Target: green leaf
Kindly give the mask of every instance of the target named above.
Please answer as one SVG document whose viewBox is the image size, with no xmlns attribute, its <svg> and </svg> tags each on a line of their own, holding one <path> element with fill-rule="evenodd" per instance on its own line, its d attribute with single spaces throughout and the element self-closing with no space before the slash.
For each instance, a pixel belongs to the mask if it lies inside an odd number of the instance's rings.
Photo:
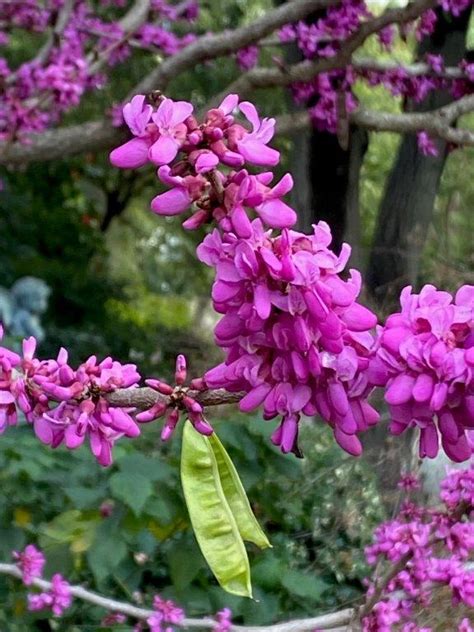
<svg viewBox="0 0 474 632">
<path fill-rule="evenodd" d="M 178 543 L 176 547 L 170 550 L 167 556 L 172 581 L 177 590 L 182 590 L 188 587 L 195 578 L 199 572 L 205 565 L 202 557 L 197 548 L 193 550 L 188 547 L 184 548 Z"/>
<path fill-rule="evenodd" d="M 283 575 L 281 580 L 284 587 L 294 596 L 312 600 L 313 601 L 318 601 L 323 593 L 329 587 L 324 581 L 317 577 L 297 570 L 288 570 Z"/>
<path fill-rule="evenodd" d="M 99 502 L 104 496 L 104 492 L 102 488 L 91 488 L 76 486 L 78 487 L 68 487 L 64 488 L 64 491 L 68 497 L 74 504 L 75 507 L 79 509 L 85 509 L 95 507 L 99 504 Z"/>
<path fill-rule="evenodd" d="M 188 420 L 184 425 L 181 461 L 181 477 L 184 494 L 195 535 L 204 557 L 222 588 L 230 593 L 248 597 L 252 596 L 248 556 L 234 516 L 226 499 L 221 483 L 217 462 L 209 438 L 197 432 Z"/>
<path fill-rule="evenodd" d="M 127 547 L 124 541 L 116 530 L 112 530 L 108 521 L 104 521 L 97 530 L 95 540 L 92 546 L 87 553 L 88 563 L 97 581 L 100 582 L 115 570 L 122 560 L 126 557 L 128 552 Z"/>
<path fill-rule="evenodd" d="M 159 459 L 151 458 L 139 453 L 130 453 L 116 459 L 116 463 L 121 472 L 128 475 L 138 474 L 154 482 L 158 481 L 162 482 L 168 480 L 174 473 L 174 469 L 167 463 Z"/>
<path fill-rule="evenodd" d="M 261 548 L 266 548 L 271 547 L 271 545 L 253 513 L 247 496 L 236 469 L 223 445 L 215 433 L 208 438 L 209 440 L 217 463 L 222 486 L 225 496 L 236 521 L 240 534 L 244 540 L 252 542 Z"/>
<path fill-rule="evenodd" d="M 140 515 L 148 499 L 152 496 L 153 488 L 150 480 L 141 474 L 132 472 L 123 473 L 119 472 L 112 474 L 109 483 L 114 497 L 122 501 L 133 511 L 136 516 Z"/>
</svg>

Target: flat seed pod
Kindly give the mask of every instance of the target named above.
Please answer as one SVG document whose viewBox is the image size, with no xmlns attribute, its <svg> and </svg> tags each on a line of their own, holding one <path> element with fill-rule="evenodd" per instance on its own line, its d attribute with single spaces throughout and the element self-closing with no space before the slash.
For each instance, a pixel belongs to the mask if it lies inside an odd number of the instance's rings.
<svg viewBox="0 0 474 632">
<path fill-rule="evenodd" d="M 186 421 L 183 432 L 181 463 L 181 480 L 188 511 L 197 541 L 208 564 L 222 588 L 228 592 L 241 596 L 252 597 L 249 562 L 244 543 L 233 514 L 225 495 L 221 482 L 218 465 L 209 438 L 197 432 L 189 421 Z"/>
<path fill-rule="evenodd" d="M 236 469 L 223 445 L 215 433 L 208 438 L 209 439 L 218 467 L 222 487 L 226 498 L 232 512 L 241 536 L 246 541 L 252 542 L 261 548 L 270 548 L 271 544 L 259 524 L 253 513 L 247 496 Z"/>
</svg>

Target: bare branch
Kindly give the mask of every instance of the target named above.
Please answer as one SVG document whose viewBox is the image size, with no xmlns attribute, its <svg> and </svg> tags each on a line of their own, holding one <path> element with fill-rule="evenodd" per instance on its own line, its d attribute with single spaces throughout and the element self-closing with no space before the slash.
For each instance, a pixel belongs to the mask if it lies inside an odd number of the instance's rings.
<svg viewBox="0 0 474 632">
<path fill-rule="evenodd" d="M 148 15 L 150 8 L 150 0 L 136 0 L 128 12 L 119 20 L 118 24 L 124 32 L 128 33 L 136 31 L 145 21 Z"/>
<path fill-rule="evenodd" d="M 449 142 L 459 145 L 474 146 L 474 131 L 467 129 L 459 129 L 452 126 L 460 116 L 474 111 L 474 95 L 468 95 L 437 110 L 417 113 L 393 113 L 373 110 L 359 109 L 349 115 L 350 121 L 366 129 L 374 131 L 385 131 L 397 133 L 414 133 L 424 130 L 434 137 L 441 138 Z M 277 120 L 277 133 L 284 135 L 305 127 L 310 124 L 309 112 L 303 111 L 295 114 L 281 116 Z"/>
<path fill-rule="evenodd" d="M 145 409 L 149 408 L 158 401 L 169 403 L 169 398 L 148 387 L 136 388 L 120 389 L 107 395 L 107 400 L 111 405 L 119 407 L 133 407 L 139 409 Z M 223 389 L 201 391 L 190 390 L 186 393 L 198 402 L 204 407 L 215 406 L 235 403 L 241 400 L 245 394 L 241 392 L 237 393 L 232 393 L 228 392 Z"/>
<path fill-rule="evenodd" d="M 178 75 L 204 61 L 230 54 L 265 37 L 280 27 L 288 23 L 300 20 L 316 10 L 336 4 L 338 0 L 294 0 L 278 7 L 268 12 L 261 18 L 248 25 L 243 26 L 231 31 L 203 36 L 175 55 L 167 59 L 139 83 L 134 90 L 133 94 L 150 92 L 155 89 L 164 90 L 170 81 Z"/>
<path fill-rule="evenodd" d="M 308 619 L 298 620 L 267 626 L 244 626 L 234 625 L 230 628 L 230 632 L 309 632 L 317 628 L 321 630 L 334 630 L 335 626 L 348 624 L 354 612 L 351 608 L 341 611 Z M 74 585 L 70 589 L 74 597 L 103 608 L 107 611 L 124 614 L 138 620 L 145 620 L 154 614 L 154 611 L 142 608 L 129 603 L 123 602 L 108 598 L 88 590 L 81 586 Z M 217 623 L 212 617 L 198 618 L 186 618 L 176 626 L 186 629 L 212 629 Z M 0 563 L 0 574 L 8 575 L 21 580 L 22 574 L 15 564 Z M 32 581 L 32 585 L 44 591 L 50 590 L 52 586 L 51 582 L 37 578 Z"/>
<path fill-rule="evenodd" d="M 429 64 L 423 63 L 404 64 L 396 61 L 388 60 L 381 60 L 362 57 L 351 60 L 351 66 L 360 72 L 369 71 L 383 72 L 400 70 L 406 73 L 410 76 L 430 76 L 444 78 L 452 80 L 467 78 L 466 72 L 462 69 L 458 67 L 446 67 L 439 73 L 433 70 Z"/>
</svg>

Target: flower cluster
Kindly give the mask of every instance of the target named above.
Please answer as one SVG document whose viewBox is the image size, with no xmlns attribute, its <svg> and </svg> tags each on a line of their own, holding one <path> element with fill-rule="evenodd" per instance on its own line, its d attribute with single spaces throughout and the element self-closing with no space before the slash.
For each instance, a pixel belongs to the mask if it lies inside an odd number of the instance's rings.
<svg viewBox="0 0 474 632">
<path fill-rule="evenodd" d="M 232 611 L 228 608 L 224 608 L 224 609 L 216 613 L 215 617 L 216 621 L 216 625 L 213 629 L 213 632 L 229 632 L 232 626 Z"/>
<path fill-rule="evenodd" d="M 465 432 L 474 427 L 474 286 L 464 286 L 459 289 L 454 298 L 447 292 L 438 291 L 433 285 L 426 285 L 419 294 L 414 294 L 411 287 L 404 288 L 401 295 L 401 312 L 393 314 L 388 318 L 384 327 L 379 328 L 376 354 L 369 369 L 371 382 L 386 388 L 385 398 L 390 407 L 391 419 L 390 429 L 393 434 L 401 434 L 407 427 L 417 426 L 420 430 L 420 457 L 436 457 L 439 447 L 439 435 L 446 454 L 454 461 L 463 461 L 469 458 L 472 450 Z"/>
<path fill-rule="evenodd" d="M 184 611 L 171 600 L 164 600 L 159 595 L 155 595 L 153 602 L 153 608 L 155 612 L 152 616 L 147 619 L 147 623 L 149 626 L 151 632 L 172 632 L 173 628 L 165 624 L 180 625 L 182 622 L 185 615 Z"/>
<path fill-rule="evenodd" d="M 372 567 L 385 561 L 394 571 L 385 586 L 378 587 L 376 577 L 368 585 L 368 598 L 372 597 L 377 590 L 378 601 L 363 621 L 363 632 L 390 632 L 395 624 L 399 624 L 402 631 L 409 632 L 424 630 L 430 632 L 431 628 L 418 628 L 416 620 L 417 611 L 430 605 L 435 590 L 444 587 L 450 590 L 454 607 L 459 604 L 474 608 L 474 572 L 468 561 L 474 553 L 474 505 L 473 500 L 474 464 L 468 470 L 452 472 L 443 483 L 441 497 L 446 506 L 446 511 L 434 510 L 406 503 L 397 517 L 379 526 L 374 533 L 374 544 L 366 548 L 367 561 Z M 459 632 L 471 629 L 465 618 L 459 624 Z"/>
<path fill-rule="evenodd" d="M 65 20 L 60 37 L 56 37 L 49 50 L 11 69 L 6 58 L 0 56 L 0 81 L 2 85 L 2 100 L 0 106 L 0 140 L 24 139 L 26 134 L 41 131 L 58 121 L 61 114 L 77 106 L 86 91 L 102 86 L 106 79 L 100 67 L 113 66 L 122 62 L 130 56 L 132 49 L 131 34 L 122 22 L 116 11 L 108 12 L 113 21 L 106 21 L 96 14 L 91 3 L 75 2 L 68 13 L 67 3 L 58 0 L 46 0 L 42 3 L 35 0 L 14 0 L 0 4 L 0 22 L 4 31 L 0 29 L 0 45 L 9 45 L 8 33 L 13 29 L 20 28 L 35 34 L 47 33 L 61 18 L 65 11 Z M 134 33 L 133 46 L 172 56 L 196 38 L 193 34 L 178 36 L 169 29 L 178 21 L 189 21 L 197 16 L 197 3 L 193 0 L 174 6 L 165 2 L 151 2 L 149 14 L 143 24 L 137 26 Z M 116 4 L 122 8 L 124 3 Z"/>
<path fill-rule="evenodd" d="M 299 416 L 319 414 L 332 428 L 337 442 L 352 455 L 361 454 L 361 443 L 356 435 L 379 421 L 377 413 L 366 400 L 374 386 L 388 386 L 387 399 L 394 417 L 391 428 L 396 433 L 415 423 L 422 428 L 421 455 L 434 456 L 437 433 L 433 418 L 437 413 L 446 453 L 464 461 L 472 452 L 463 431 L 473 425 L 469 410 L 464 422 L 461 418 L 465 408 L 471 406 L 472 374 L 472 288 L 462 287 L 453 306 L 445 301 L 446 293 L 432 293 L 429 287 L 422 292 L 419 314 L 403 292 L 403 313 L 389 317 L 385 329 L 380 328 L 376 350 L 371 330 L 377 324 L 375 315 L 356 301 L 362 287 L 359 271 L 351 270 L 348 278 L 341 277 L 351 252 L 346 244 L 338 257 L 330 250 L 331 234 L 327 224 L 320 222 L 310 237 L 292 230 L 297 216 L 282 198 L 292 187 L 291 175 L 287 174 L 271 189 L 272 172 L 249 174 L 244 164 L 276 166 L 280 154 L 268 145 L 274 133 L 274 119 L 261 119 L 252 103 L 239 101 L 237 95 L 228 95 L 217 108 L 209 111 L 201 124 L 196 121 L 191 104 L 160 97 L 158 107 L 139 94 L 122 111 L 134 138 L 110 153 L 115 166 L 135 168 L 150 162 L 159 166 L 158 177 L 171 188 L 155 197 L 151 204 L 152 210 L 161 215 L 178 215 L 192 207 L 192 214 L 182 226 L 193 229 L 214 220 L 218 225 L 196 250 L 201 261 L 217 270 L 212 292 L 214 308 L 222 317 L 215 329 L 215 341 L 225 352 L 225 361 L 205 374 L 205 386 L 246 393 L 239 406 L 247 412 L 263 404 L 265 419 L 284 418 L 271 439 L 285 452 L 299 453 L 297 442 Z M 158 403 L 137 418 L 144 422 L 167 413 L 163 436 L 168 439 L 179 418 L 178 405 Z M 152 381 L 148 384 L 168 397 L 174 392 L 171 386 Z M 253 127 L 249 130 L 235 117 L 239 110 Z M 199 405 L 183 405 L 192 414 L 202 415 Z M 418 389 L 429 384 L 434 391 L 421 394 Z M 419 382 L 412 399 L 411 389 L 420 373 Z M 432 346 L 436 358 L 426 357 Z M 403 400 L 397 391 L 403 382 Z M 282 230 L 277 236 L 266 228 Z"/>
<path fill-rule="evenodd" d="M 241 410 L 248 412 L 263 404 L 265 420 L 283 415 L 282 421 L 271 439 L 282 451 L 300 453 L 297 445 L 298 423 L 301 413 L 308 415 L 318 414 L 329 423 L 339 444 L 351 454 L 361 454 L 361 444 L 356 434 L 377 422 L 378 414 L 365 400 L 371 389 L 365 374 L 373 341 L 370 329 L 376 325 L 376 316 L 356 301 L 361 285 L 360 273 L 352 269 L 346 281 L 340 277 L 351 251 L 346 244 L 338 257 L 329 248 L 332 234 L 324 221 L 315 226 L 312 236 L 285 229 L 277 238 L 264 229 L 260 220 L 251 223 L 252 235 L 247 239 L 237 237 L 234 233 L 221 234 L 215 229 L 198 248 L 199 259 L 217 270 L 212 292 L 214 307 L 223 316 L 215 328 L 215 342 L 227 352 L 225 362 L 204 374 L 206 383 L 210 387 L 223 387 L 231 391 L 243 391 L 247 393 L 240 403 Z"/>
<path fill-rule="evenodd" d="M 14 551 L 12 555 L 22 575 L 22 580 L 24 584 L 28 586 L 32 584 L 33 580 L 42 576 L 44 566 L 46 562 L 45 558 L 42 552 L 37 549 L 34 545 L 27 545 L 23 552 Z"/>
<path fill-rule="evenodd" d="M 137 421 L 147 423 L 165 415 L 165 421 L 161 434 L 161 439 L 166 442 L 172 435 L 180 417 L 180 411 L 184 409 L 187 417 L 199 433 L 206 435 L 212 434 L 213 430 L 203 415 L 203 408 L 198 401 L 189 395 L 188 388 L 184 386 L 187 376 L 186 358 L 182 355 L 178 355 L 176 361 L 175 380 L 176 386 L 172 387 L 165 382 L 154 379 L 145 380 L 146 384 L 162 395 L 166 396 L 166 400 L 162 401 L 158 400 L 152 407 L 136 415 Z M 191 387 L 199 390 L 203 387 L 202 380 L 191 380 Z"/>
<path fill-rule="evenodd" d="M 275 119 L 260 119 L 254 105 L 248 102 L 239 102 L 238 95 L 228 95 L 217 108 L 211 109 L 200 125 L 193 115 L 193 105 L 187 102 L 161 98 L 157 109 L 145 102 L 145 95 L 137 95 L 123 108 L 123 115 L 134 138 L 111 152 L 110 159 L 115 166 L 122 168 L 137 168 L 149 162 L 158 166 L 158 178 L 170 190 L 156 196 L 151 203 L 152 210 L 161 215 L 179 215 L 193 206 L 194 213 L 182 225 L 188 229 L 195 229 L 204 224 L 215 220 L 223 230 L 234 230 L 238 236 L 249 237 L 251 233 L 250 221 L 243 207 L 252 208 L 270 227 L 281 228 L 293 225 L 296 220 L 295 212 L 280 199 L 291 190 L 293 183 L 289 173 L 276 185 L 270 186 L 273 176 L 271 171 L 252 176 L 243 166 L 247 164 L 259 166 L 275 166 L 279 161 L 279 152 L 267 146 L 274 134 Z M 236 120 L 233 114 L 238 108 L 250 125 L 251 129 Z M 231 170 L 225 173 L 216 169 L 220 164 Z"/>
<path fill-rule="evenodd" d="M 61 617 L 63 612 L 71 606 L 72 600 L 69 583 L 58 573 L 54 575 L 51 580 L 52 587 L 48 591 L 37 594 L 28 594 L 28 609 L 32 611 L 38 611 L 46 609 L 51 609 L 55 617 Z"/>
<path fill-rule="evenodd" d="M 6 427 L 17 423 L 17 410 L 21 411 L 33 426 L 37 437 L 44 443 L 54 448 L 62 444 L 71 449 L 75 449 L 88 439 L 92 452 L 101 465 L 108 466 L 112 461 L 112 449 L 115 441 L 123 436 L 136 437 L 140 432 L 138 425 L 130 415 L 131 409 L 110 406 L 105 396 L 117 389 L 136 385 L 140 377 L 134 364 L 123 365 L 109 358 L 100 362 L 93 356 L 75 370 L 68 365 L 68 355 L 66 349 L 61 349 L 56 359 L 41 361 L 35 357 L 36 340 L 32 337 L 23 342 L 23 357 L 0 346 L 0 432 L 5 431 Z"/>
<path fill-rule="evenodd" d="M 32 611 L 37 611 L 45 609 L 51 609 L 54 615 L 59 617 L 71 606 L 72 600 L 72 596 L 69 583 L 59 574 L 56 574 L 52 577 L 50 590 L 39 593 L 28 593 L 28 609 Z M 38 550 L 35 546 L 30 544 L 21 552 L 13 551 L 13 557 L 22 575 L 22 580 L 25 585 L 29 586 L 37 579 L 42 578 L 43 570 L 46 561 L 42 552 Z"/>
</svg>

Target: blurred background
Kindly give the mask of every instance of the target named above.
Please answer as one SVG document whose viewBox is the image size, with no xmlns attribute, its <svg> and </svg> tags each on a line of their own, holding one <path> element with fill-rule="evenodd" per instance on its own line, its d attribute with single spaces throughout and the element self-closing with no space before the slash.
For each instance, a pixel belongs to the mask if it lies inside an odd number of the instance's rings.
<svg viewBox="0 0 474 632">
<path fill-rule="evenodd" d="M 368 438 L 366 455 L 357 461 L 338 449 L 326 427 L 305 423 L 301 443 L 306 459 L 280 455 L 268 442 L 272 424 L 225 409 L 212 411 L 211 420 L 234 460 L 255 511 L 275 547 L 266 552 L 250 551 L 256 601 L 230 597 L 217 587 L 205 565 L 191 532 L 179 485 L 179 435 L 166 447 L 159 442 L 159 427 L 146 428 L 141 439 L 117 446 L 115 465 L 104 472 L 85 449 L 72 453 L 40 446 L 28 427 L 12 428 L 0 439 L 0 558 L 8 561 L 11 551 L 33 541 L 43 547 L 48 559 L 47 574 L 54 571 L 119 599 L 139 601 L 156 592 L 179 601 L 191 616 L 205 615 L 228 605 L 238 622 L 261 624 L 323 612 L 358 599 L 363 592 L 364 550 L 375 525 L 401 502 L 396 487 L 401 469 L 408 467 L 406 444 L 391 445 L 383 425 Z M 3 169 L 0 197 L 0 286 L 10 288 L 17 279 L 30 274 L 45 281 L 51 289 L 47 312 L 41 317 L 46 336 L 39 349 L 40 357 L 54 356 L 60 346 L 68 347 L 73 365 L 94 354 L 137 363 L 143 375 L 168 378 L 177 352 L 186 353 L 193 378 L 220 359 L 212 340 L 213 314 L 208 300 L 212 276 L 195 258 L 195 247 L 203 235 L 183 232 L 179 219 L 157 217 L 149 211 L 149 202 L 160 186 L 150 168 L 131 172 L 110 168 L 106 152 L 62 161 L 47 162 L 13 170 Z M 281 172 L 290 171 L 296 179 L 294 202 L 303 231 L 322 218 L 333 228 L 336 250 L 345 239 L 353 246 L 352 266 L 362 269 L 366 282 L 365 299 L 382 317 L 393 307 L 400 288 L 412 282 L 417 288 L 427 281 L 450 291 L 473 279 L 474 148 L 453 151 L 442 146 L 437 158 L 420 155 L 415 138 L 353 129 L 350 151 L 342 150 L 335 136 L 309 129 L 275 141 L 283 156 Z M 15 632 L 31 630 L 97 630 L 103 613 L 89 605 L 77 604 L 59 621 L 25 612 L 25 598 L 17 582 L 1 577 L 0 582 L 0 629 Z M 466 14 L 452 24 L 441 21 L 420 52 L 414 39 L 397 40 L 394 58 L 408 62 L 427 50 L 458 60 L 474 47 L 474 27 Z M 169 86 L 171 96 L 191 100 L 197 110 L 240 72 L 233 57 L 198 67 Z M 66 124 L 103 114 L 157 61 L 144 52 L 117 68 L 116 80 L 85 98 L 79 112 L 69 113 Z M 192 28 L 198 32 L 217 31 L 251 22 L 271 6 L 270 0 L 226 0 L 225 12 L 217 0 L 202 2 L 200 16 Z M 252 100 L 266 116 L 293 111 L 290 94 L 279 89 L 259 91 Z M 416 107 L 392 97 L 384 88 L 356 87 L 366 106 L 391 111 Z M 31 56 L 37 42 L 18 37 L 13 50 L 19 61 Z M 448 101 L 446 95 L 437 94 L 416 108 L 432 109 Z M 368 55 L 384 58 L 377 43 L 369 39 L 365 46 Z M 263 51 L 269 64 L 274 50 Z"/>
</svg>

